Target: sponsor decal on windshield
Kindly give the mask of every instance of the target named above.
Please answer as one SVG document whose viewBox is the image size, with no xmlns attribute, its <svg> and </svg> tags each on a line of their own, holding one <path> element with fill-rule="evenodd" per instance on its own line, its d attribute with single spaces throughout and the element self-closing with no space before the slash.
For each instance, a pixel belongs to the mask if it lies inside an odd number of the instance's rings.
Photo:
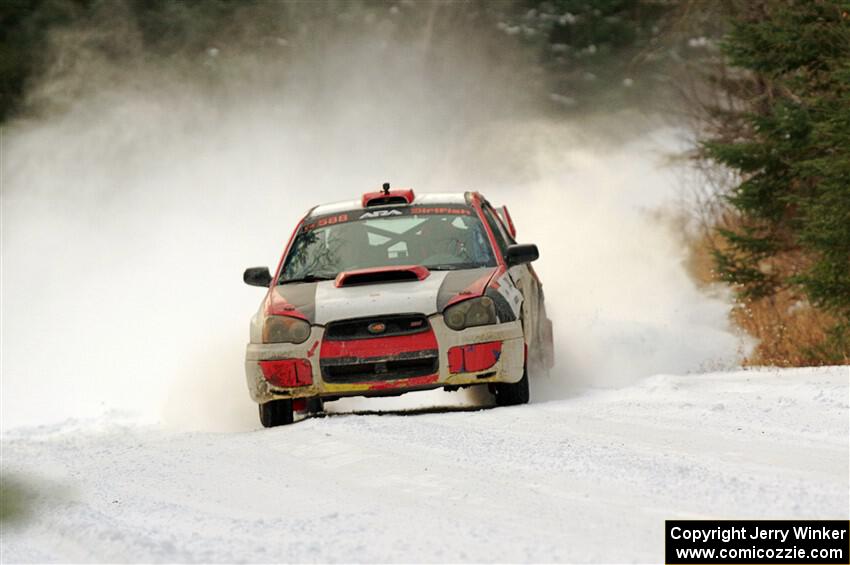
<svg viewBox="0 0 850 565">
<path fill-rule="evenodd" d="M 315 229 L 350 221 L 349 214 L 343 213 L 319 218 L 304 225 L 303 229 L 305 232 Z"/>
<path fill-rule="evenodd" d="M 401 211 L 397 210 L 376 210 L 374 211 L 366 212 L 361 215 L 360 219 L 374 218 L 378 217 L 399 216 L 403 215 Z"/>
<path fill-rule="evenodd" d="M 460 207 L 414 207 L 410 209 L 411 213 L 416 215 L 429 214 L 454 215 L 472 215 L 471 209 Z"/>
<path fill-rule="evenodd" d="M 442 206 L 416 206 L 414 207 L 402 207 L 390 209 L 367 210 L 363 212 L 353 211 L 314 218 L 304 224 L 302 230 L 306 232 L 325 227 L 348 222 L 380 218 L 425 215 L 455 215 L 472 216 L 473 212 L 470 208 L 459 206 L 450 207 Z"/>
</svg>

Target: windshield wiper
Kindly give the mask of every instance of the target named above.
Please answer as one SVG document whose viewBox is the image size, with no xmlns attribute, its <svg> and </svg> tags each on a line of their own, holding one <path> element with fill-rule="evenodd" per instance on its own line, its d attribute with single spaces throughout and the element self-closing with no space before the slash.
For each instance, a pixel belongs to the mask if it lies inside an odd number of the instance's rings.
<svg viewBox="0 0 850 565">
<path fill-rule="evenodd" d="M 432 271 L 447 271 L 462 270 L 478 268 L 481 266 L 473 263 L 460 263 L 458 264 L 451 264 L 437 265 L 433 266 L 425 265 L 428 270 Z"/>
<path fill-rule="evenodd" d="M 333 280 L 336 276 L 320 275 L 308 274 L 303 277 L 295 279 L 290 279 L 282 280 L 278 281 L 278 285 L 293 283 L 312 282 L 317 282 L 322 281 Z"/>
</svg>

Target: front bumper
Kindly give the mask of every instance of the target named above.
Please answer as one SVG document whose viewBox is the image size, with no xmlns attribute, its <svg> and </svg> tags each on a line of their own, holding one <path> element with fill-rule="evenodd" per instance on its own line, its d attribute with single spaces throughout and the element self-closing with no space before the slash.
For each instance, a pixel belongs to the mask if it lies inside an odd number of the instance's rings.
<svg viewBox="0 0 850 565">
<path fill-rule="evenodd" d="M 454 331 L 445 326 L 442 315 L 432 315 L 429 320 L 438 344 L 438 366 L 435 374 L 405 378 L 395 378 L 391 375 L 376 381 L 341 383 L 330 383 L 323 379 L 320 364 L 320 352 L 324 329 L 320 326 L 313 326 L 310 337 L 303 344 L 247 344 L 245 365 L 247 382 L 250 395 L 255 402 L 264 403 L 274 399 L 287 398 L 316 397 L 333 398 L 348 396 L 379 396 L 399 394 L 404 392 L 454 386 L 491 383 L 514 383 L 523 378 L 525 351 L 522 328 L 520 321 L 470 328 L 460 331 Z M 260 362 L 284 359 L 301 359 L 309 361 L 312 380 L 311 385 L 286 388 L 274 386 L 267 381 L 260 366 Z M 460 369 L 456 358 L 449 360 L 449 352 L 458 347 L 493 342 L 501 342 L 501 352 L 493 365 L 479 370 L 468 370 L 462 363 Z M 473 364 L 469 364 L 472 369 L 479 369 Z"/>
</svg>

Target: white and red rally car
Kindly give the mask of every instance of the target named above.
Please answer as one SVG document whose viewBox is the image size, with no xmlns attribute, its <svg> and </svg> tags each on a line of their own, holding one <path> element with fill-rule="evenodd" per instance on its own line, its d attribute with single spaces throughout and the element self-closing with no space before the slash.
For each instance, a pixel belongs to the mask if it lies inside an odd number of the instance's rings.
<svg viewBox="0 0 850 565">
<path fill-rule="evenodd" d="M 259 310 L 252 319 L 245 366 L 250 397 L 259 404 L 260 420 L 266 428 L 293 422 L 293 411 L 319 411 L 324 402 L 346 396 L 382 396 L 443 387 L 449 390 L 486 384 L 500 406 L 529 402 L 528 370 L 547 370 L 553 363 L 551 323 L 545 313 L 542 286 L 530 263 L 539 257 L 536 245 L 516 245 L 514 225 L 506 208 L 495 210 L 479 192 L 415 195 L 413 189 L 390 190 L 387 183 L 382 191 L 364 194 L 360 200 L 318 206 L 310 210 L 295 229 L 273 278 L 266 267 L 250 268 L 243 273 L 246 284 L 269 288 Z"/>
</svg>

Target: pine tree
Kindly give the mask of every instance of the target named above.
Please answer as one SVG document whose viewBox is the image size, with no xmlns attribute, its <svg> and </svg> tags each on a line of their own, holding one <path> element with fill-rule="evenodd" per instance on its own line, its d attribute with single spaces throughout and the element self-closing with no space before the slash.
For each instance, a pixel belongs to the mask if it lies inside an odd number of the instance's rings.
<svg viewBox="0 0 850 565">
<path fill-rule="evenodd" d="M 746 72 L 721 84 L 735 102 L 724 110 L 726 127 L 703 145 L 708 157 L 739 173 L 741 181 L 727 196 L 736 220 L 719 230 L 728 245 L 714 252 L 720 277 L 736 286 L 742 298 L 761 299 L 789 289 L 807 298 L 810 304 L 831 314 L 835 322 L 829 330 L 829 338 L 811 353 L 822 362 L 850 362 L 850 2 L 840 0 L 768 1 L 749 4 L 737 18 L 722 48 L 733 66 Z"/>
</svg>

